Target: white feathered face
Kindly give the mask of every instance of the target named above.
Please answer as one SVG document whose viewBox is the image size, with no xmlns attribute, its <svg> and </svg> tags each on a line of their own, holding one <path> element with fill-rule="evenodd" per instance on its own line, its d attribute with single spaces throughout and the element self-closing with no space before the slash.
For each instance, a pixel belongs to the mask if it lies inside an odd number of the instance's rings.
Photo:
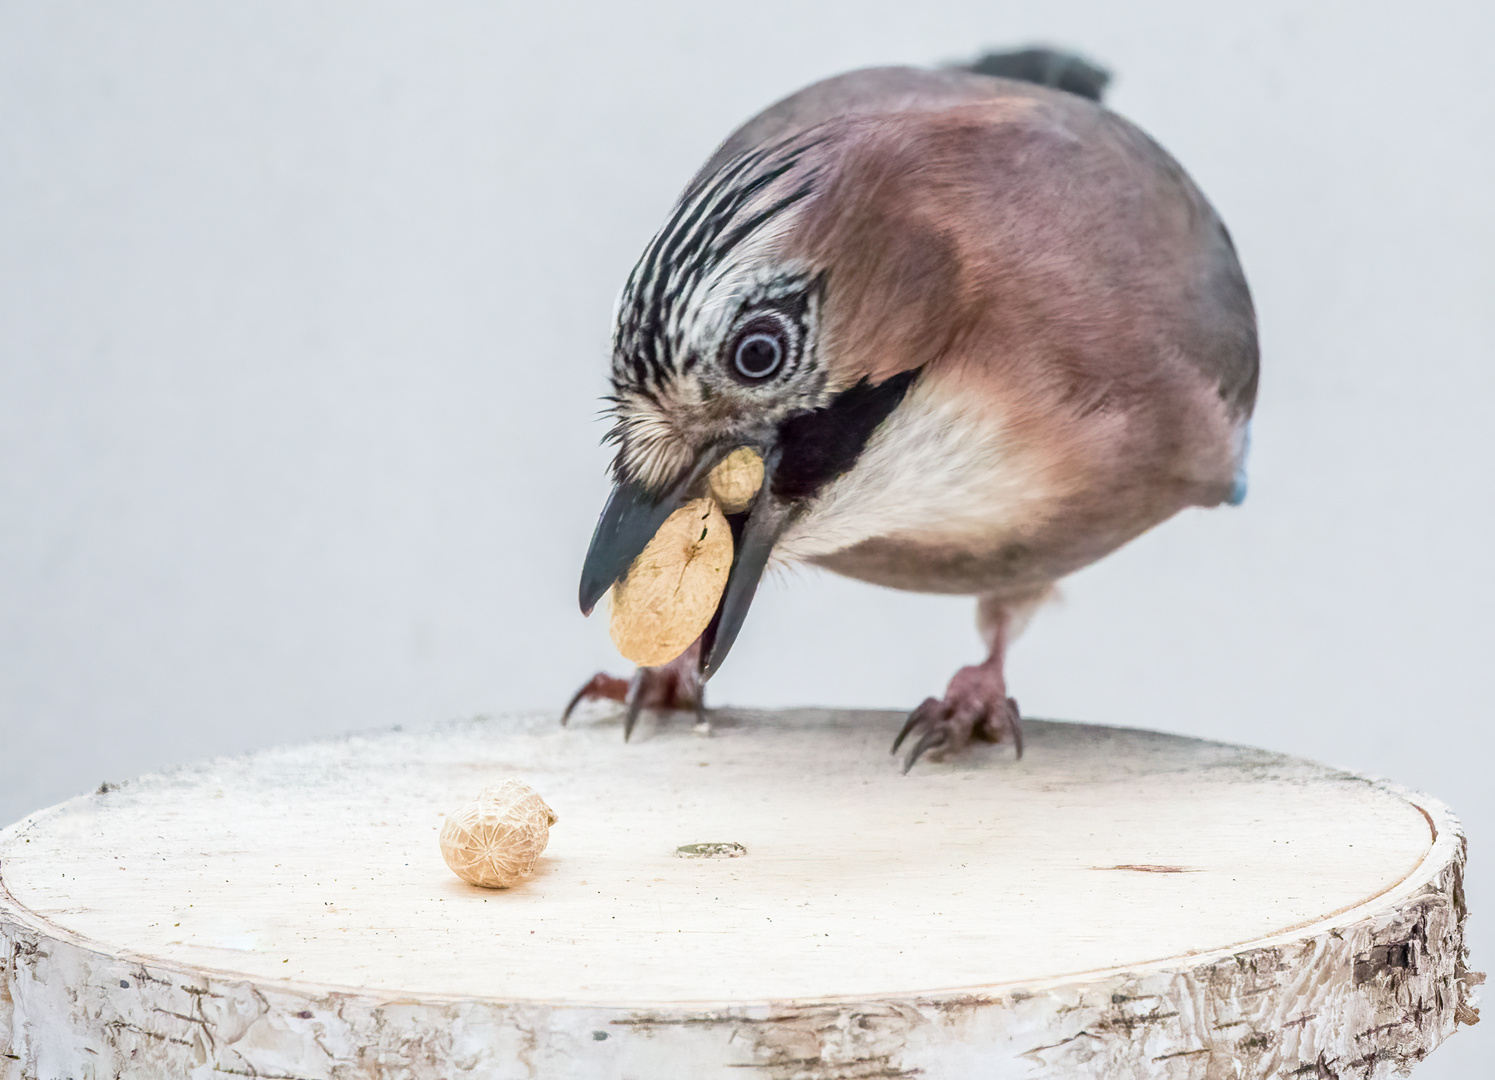
<svg viewBox="0 0 1495 1080">
<path fill-rule="evenodd" d="M 796 251 L 797 229 L 814 203 L 830 136 L 813 133 L 736 157 L 692 185 L 631 273 L 618 305 L 611 371 L 615 486 L 598 523 L 583 568 L 579 599 L 584 613 L 619 579 L 672 511 L 704 492 L 709 471 L 737 446 L 754 446 L 764 458 L 765 480 L 748 508 L 729 517 L 734 536 L 733 564 L 715 617 L 703 635 L 699 654 L 703 678 L 715 670 L 731 646 L 778 539 L 828 482 L 849 468 L 872 431 L 900 401 L 913 375 L 841 386 L 829 373 L 821 332 L 828 276 Z"/>
<path fill-rule="evenodd" d="M 765 446 L 783 419 L 823 404 L 826 382 L 818 347 L 820 280 L 802 271 L 759 272 L 745 284 L 732 278 L 703 283 L 675 318 L 655 329 L 650 349 L 639 342 L 642 329 L 622 320 L 615 341 L 611 403 L 615 424 L 609 438 L 619 446 L 614 472 L 656 489 L 670 482 L 712 444 Z"/>
<path fill-rule="evenodd" d="M 741 154 L 691 185 L 635 266 L 619 298 L 613 339 L 611 413 L 615 422 L 610 438 L 619 446 L 614 475 L 656 488 L 670 482 L 713 442 L 736 439 L 750 445 L 787 415 L 821 405 L 825 380 L 818 342 L 824 276 L 788 253 L 798 226 L 818 192 L 824 137 L 801 137 Z"/>
</svg>

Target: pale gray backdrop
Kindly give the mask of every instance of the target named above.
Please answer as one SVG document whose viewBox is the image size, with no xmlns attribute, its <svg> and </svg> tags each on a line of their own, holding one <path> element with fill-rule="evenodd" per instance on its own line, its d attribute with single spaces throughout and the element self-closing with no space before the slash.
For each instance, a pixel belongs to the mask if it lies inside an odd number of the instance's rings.
<svg viewBox="0 0 1495 1080">
<path fill-rule="evenodd" d="M 1259 304 L 1264 362 L 1249 499 L 1241 510 L 1186 514 L 1070 582 L 1066 604 L 1041 616 L 1013 655 L 1011 681 L 1028 714 L 1152 726 L 1290 751 L 1423 787 L 1454 804 L 1470 830 L 1476 966 L 1495 965 L 1495 804 L 1490 791 L 1495 332 L 1495 96 L 1489 69 L 1495 22 L 1488 4 L 904 2 L 700 4 L 6 3 L 0 4 L 0 821 L 98 784 L 189 759 L 364 727 L 557 704 L 598 666 L 622 670 L 600 621 L 582 622 L 573 605 L 577 570 L 605 491 L 598 411 L 614 292 L 686 177 L 738 120 L 807 81 L 860 65 L 958 60 L 987 46 L 1049 41 L 1079 48 L 1118 72 L 1111 103 L 1160 138 L 1191 170 L 1232 227 Z M 968 601 L 902 595 L 802 572 L 766 589 L 712 695 L 719 703 L 911 706 L 979 654 Z M 1478 1029 L 1459 1037 L 1418 1075 L 1473 1078 L 1494 1040 Z"/>
</svg>

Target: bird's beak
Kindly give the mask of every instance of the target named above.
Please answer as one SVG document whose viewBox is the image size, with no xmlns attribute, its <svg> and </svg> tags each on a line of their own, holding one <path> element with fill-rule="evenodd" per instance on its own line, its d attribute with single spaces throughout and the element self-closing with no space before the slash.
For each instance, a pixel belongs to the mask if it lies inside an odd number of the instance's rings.
<svg viewBox="0 0 1495 1080">
<path fill-rule="evenodd" d="M 602 596 L 625 573 L 672 512 L 704 492 L 707 474 L 735 447 L 730 445 L 707 449 L 670 487 L 654 493 L 635 480 L 618 481 L 609 497 L 594 532 L 581 575 L 579 598 L 582 613 L 589 615 Z M 774 546 L 792 519 L 795 505 L 772 494 L 772 482 L 777 453 L 766 455 L 764 483 L 746 512 L 728 516 L 734 532 L 734 557 L 728 580 L 714 617 L 704 633 L 700 653 L 702 679 L 708 678 L 720 667 L 741 628 Z"/>
<path fill-rule="evenodd" d="M 703 681 L 709 679 L 722 664 L 738 635 L 775 545 L 793 519 L 797 506 L 772 493 L 772 480 L 778 454 L 770 454 L 765 461 L 765 482 L 739 524 L 734 522 L 734 555 L 729 577 L 715 615 L 703 635 L 700 653 L 700 673 Z"/>
<path fill-rule="evenodd" d="M 634 480 L 619 480 L 609 496 L 594 532 L 582 571 L 579 598 L 582 613 L 587 616 L 606 592 L 628 569 L 670 514 L 703 490 L 706 474 L 725 456 L 726 450 L 705 451 L 673 484 L 657 492 Z"/>
</svg>

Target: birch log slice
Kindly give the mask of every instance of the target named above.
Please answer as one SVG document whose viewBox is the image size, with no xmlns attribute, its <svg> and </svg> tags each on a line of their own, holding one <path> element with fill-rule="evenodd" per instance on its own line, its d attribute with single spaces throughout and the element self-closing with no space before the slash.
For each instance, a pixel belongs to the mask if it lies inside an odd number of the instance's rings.
<svg viewBox="0 0 1495 1080">
<path fill-rule="evenodd" d="M 1067 1078 L 1380 1077 L 1408 1068 L 1474 1014 L 1463 945 L 1463 840 L 1456 820 L 1437 801 L 1282 755 L 1141 731 L 1030 721 L 1024 759 L 999 746 L 901 776 L 886 748 L 903 717 L 888 712 L 720 713 L 709 736 L 667 723 L 625 746 L 611 717 L 560 729 L 552 716 L 472 721 L 294 747 L 143 778 L 44 810 L 0 833 L 0 1061 L 4 1080 L 69 1077 L 520 1078 Z M 499 894 L 462 884 L 444 866 L 436 843 L 443 812 L 508 776 L 530 783 L 563 820 L 528 884 Z M 737 844 L 746 852 L 734 858 L 680 857 L 680 847 Z"/>
</svg>

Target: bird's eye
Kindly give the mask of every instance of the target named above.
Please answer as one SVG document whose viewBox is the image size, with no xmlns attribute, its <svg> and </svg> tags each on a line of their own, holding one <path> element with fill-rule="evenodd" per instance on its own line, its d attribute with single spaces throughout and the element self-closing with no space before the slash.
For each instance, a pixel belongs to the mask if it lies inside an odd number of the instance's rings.
<svg viewBox="0 0 1495 1080">
<path fill-rule="evenodd" d="M 733 367 L 736 374 L 746 382 L 760 382 L 772 376 L 781 367 L 786 349 L 780 335 L 763 328 L 745 334 L 738 339 L 733 352 Z"/>
</svg>

